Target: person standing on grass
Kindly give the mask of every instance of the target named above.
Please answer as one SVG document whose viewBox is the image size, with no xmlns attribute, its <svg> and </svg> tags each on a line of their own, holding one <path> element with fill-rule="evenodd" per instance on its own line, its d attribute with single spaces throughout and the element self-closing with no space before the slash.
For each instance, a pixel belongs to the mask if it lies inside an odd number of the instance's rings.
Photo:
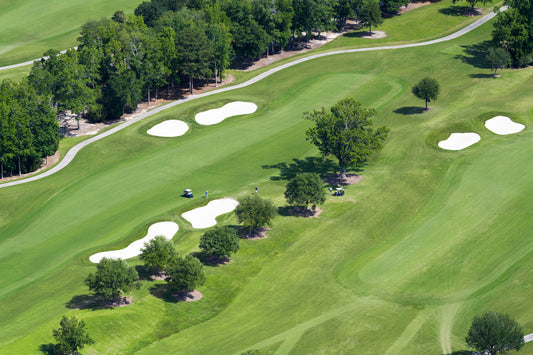
<svg viewBox="0 0 533 355">
<path fill-rule="evenodd" d="M 255 188 L 255 193 L 259 192 L 258 191 L 258 188 L 256 186 Z"/>
<path fill-rule="evenodd" d="M 208 197 L 208 190 L 206 190 L 205 194 L 206 200 Z"/>
</svg>

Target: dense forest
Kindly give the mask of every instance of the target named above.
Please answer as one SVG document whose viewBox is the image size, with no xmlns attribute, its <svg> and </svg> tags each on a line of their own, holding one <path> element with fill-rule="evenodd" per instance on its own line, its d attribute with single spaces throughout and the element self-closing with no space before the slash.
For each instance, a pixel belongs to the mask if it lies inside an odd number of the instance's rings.
<svg viewBox="0 0 533 355">
<path fill-rule="evenodd" d="M 53 153 L 59 142 L 58 125 L 54 118 L 57 112 L 69 111 L 97 122 L 119 118 L 122 114 L 135 110 L 142 99 L 157 98 L 158 92 L 185 83 L 192 93 L 194 80 L 214 78 L 217 83 L 232 64 L 252 63 L 255 59 L 293 47 L 297 41 L 309 40 L 313 31 L 320 32 L 343 28 L 348 18 L 353 17 L 370 26 L 381 22 L 381 14 L 369 16 L 379 4 L 382 12 L 391 15 L 407 4 L 405 0 L 315 0 L 153 0 L 142 2 L 129 17 L 119 10 L 109 19 L 91 20 L 83 26 L 78 40 L 79 46 L 62 54 L 55 50 L 49 50 L 41 60 L 35 62 L 27 79 L 18 84 L 6 80 L 0 84 L 0 175 L 33 171 L 39 164 L 41 159 Z M 502 48 L 509 53 L 513 67 L 522 67 L 530 64 L 533 47 L 533 3 L 525 0 L 508 0 L 511 9 L 498 15 L 493 34 L 493 46 Z"/>
</svg>

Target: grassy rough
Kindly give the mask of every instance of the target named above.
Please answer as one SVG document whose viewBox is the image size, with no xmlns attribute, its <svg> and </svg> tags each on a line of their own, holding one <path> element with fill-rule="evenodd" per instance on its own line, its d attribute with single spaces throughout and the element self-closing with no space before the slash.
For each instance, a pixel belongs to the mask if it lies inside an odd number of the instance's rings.
<svg viewBox="0 0 533 355">
<path fill-rule="evenodd" d="M 454 41 L 415 49 L 341 55 L 304 63 L 276 74 L 248 88 L 186 103 L 83 149 L 72 165 L 53 176 L 30 184 L 0 190 L 0 269 L 5 270 L 0 281 L 0 310 L 4 319 L 0 328 L 0 353 L 38 353 L 38 345 L 53 341 L 51 331 L 63 314 L 70 313 L 84 319 L 91 336 L 99 340 L 86 353 L 174 353 L 239 353 L 247 349 L 293 353 L 423 354 L 465 350 L 464 336 L 474 315 L 490 309 L 512 315 L 528 333 L 533 329 L 532 287 L 533 247 L 529 237 L 533 224 L 529 211 L 533 190 L 532 144 L 533 104 L 528 98 L 533 89 L 533 70 L 504 70 L 500 79 L 489 78 L 490 70 L 479 67 L 469 48 L 489 38 L 490 24 Z M 392 129 L 383 151 L 362 171 L 363 181 L 347 188 L 344 198 L 328 198 L 319 219 L 305 219 L 287 215 L 282 207 L 266 240 L 244 241 L 229 265 L 208 268 L 203 300 L 192 303 L 164 302 L 160 283 L 144 281 L 134 293 L 132 306 L 111 310 L 76 310 L 88 292 L 82 281 L 94 267 L 87 259 L 94 252 L 123 247 L 143 235 L 150 224 L 167 219 L 178 222 L 181 229 L 173 240 L 181 255 L 196 250 L 201 231 L 194 230 L 180 217 L 181 213 L 206 203 L 202 198 L 184 199 L 178 197 L 185 186 L 197 191 L 209 190 L 211 198 L 244 196 L 260 186 L 260 194 L 283 206 L 284 175 L 278 163 L 286 163 L 289 170 L 303 169 L 318 153 L 305 139 L 305 129 L 310 123 L 302 119 L 302 112 L 333 104 L 349 95 L 379 110 L 375 125 L 386 125 Z M 252 101 L 260 106 L 256 114 L 228 119 L 219 125 L 203 127 L 194 123 L 194 113 L 235 100 Z M 438 80 L 443 90 L 429 112 L 419 113 L 420 103 L 409 91 L 419 78 L 430 75 Z M 497 137 L 483 127 L 484 119 L 496 112 L 506 114 L 528 127 L 522 133 Z M 435 143 L 457 129 L 479 132 L 483 140 L 460 152 L 441 151 Z M 174 139 L 153 138 L 144 132 L 155 124 L 169 118 L 182 118 L 192 126 L 187 135 Z M 219 217 L 219 225 L 237 223 L 232 214 Z"/>
</svg>

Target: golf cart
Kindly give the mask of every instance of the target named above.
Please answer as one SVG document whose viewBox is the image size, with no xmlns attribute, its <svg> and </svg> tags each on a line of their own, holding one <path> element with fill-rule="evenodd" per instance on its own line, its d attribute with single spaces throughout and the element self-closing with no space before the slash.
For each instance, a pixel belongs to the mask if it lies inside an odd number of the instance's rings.
<svg viewBox="0 0 533 355">
<path fill-rule="evenodd" d="M 191 189 L 185 189 L 183 193 L 183 197 L 190 198 L 194 197 L 193 196 L 192 191 Z"/>
</svg>

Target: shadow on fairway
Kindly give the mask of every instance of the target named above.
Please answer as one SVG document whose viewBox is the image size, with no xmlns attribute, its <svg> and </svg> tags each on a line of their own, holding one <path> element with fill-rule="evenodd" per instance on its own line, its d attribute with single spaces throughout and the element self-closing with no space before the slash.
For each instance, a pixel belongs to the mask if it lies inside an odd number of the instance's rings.
<svg viewBox="0 0 533 355">
<path fill-rule="evenodd" d="M 452 16 L 477 16 L 481 14 L 478 10 L 469 6 L 460 6 L 454 5 L 448 8 L 439 9 L 439 12 L 445 15 Z"/>
<path fill-rule="evenodd" d="M 458 55 L 454 58 L 459 59 L 465 63 L 473 66 L 477 68 L 487 68 L 485 59 L 487 54 L 487 51 L 490 46 L 491 42 L 487 40 L 474 45 L 466 46 L 461 46 L 464 50 L 464 54 Z"/>
<path fill-rule="evenodd" d="M 41 351 L 43 353 L 48 355 L 52 355 L 59 354 L 59 350 L 56 344 L 50 343 L 46 344 L 41 344 L 39 347 L 39 351 Z"/>
<path fill-rule="evenodd" d="M 230 258 L 226 256 L 221 256 L 223 257 L 212 255 L 207 255 L 205 252 L 202 251 L 198 252 L 193 252 L 189 254 L 196 258 L 205 266 L 217 267 L 219 266 L 228 264 L 231 260 Z"/>
<path fill-rule="evenodd" d="M 455 351 L 449 354 L 443 354 L 446 355 L 472 355 L 473 353 L 473 351 L 461 350 L 457 351 Z"/>
<path fill-rule="evenodd" d="M 494 78 L 494 77 L 493 73 L 489 74 L 486 74 L 481 73 L 477 74 L 470 74 L 469 77 L 474 78 L 479 78 L 483 79 L 488 78 Z"/>
<path fill-rule="evenodd" d="M 263 165 L 262 169 L 279 169 L 280 171 L 279 176 L 272 176 L 270 179 L 275 181 L 280 180 L 289 180 L 293 178 L 298 174 L 303 173 L 316 173 L 323 177 L 330 172 L 338 170 L 338 166 L 330 159 L 319 157 L 307 157 L 304 159 L 293 159 L 292 163 L 283 162 L 272 165 Z"/>
<path fill-rule="evenodd" d="M 392 111 L 395 113 L 405 115 L 421 114 L 425 112 L 426 111 L 424 107 L 412 106 L 405 106 Z"/>
</svg>

